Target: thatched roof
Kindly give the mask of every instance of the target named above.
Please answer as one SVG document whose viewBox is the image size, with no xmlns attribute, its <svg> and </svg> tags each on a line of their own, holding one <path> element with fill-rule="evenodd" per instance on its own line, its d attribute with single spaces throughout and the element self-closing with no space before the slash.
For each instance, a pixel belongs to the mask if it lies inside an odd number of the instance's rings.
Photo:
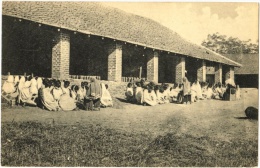
<svg viewBox="0 0 260 168">
<path fill-rule="evenodd" d="M 258 74 L 259 72 L 259 54 L 225 54 L 226 57 L 231 59 L 239 63 L 243 64 L 243 67 L 237 68 L 235 68 L 235 74 Z"/>
<path fill-rule="evenodd" d="M 66 29 L 76 31 L 87 34 L 92 34 L 110 38 L 156 49 L 198 58 L 235 66 L 241 66 L 241 65 L 218 54 L 201 46 L 193 44 L 185 40 L 176 33 L 169 29 L 152 20 L 125 12 L 111 7 L 105 7 L 99 3 L 89 2 L 33 2 L 28 1 L 26 2 L 2 2 L 2 14 L 5 15 L 29 20 L 40 23 L 63 28 Z"/>
</svg>

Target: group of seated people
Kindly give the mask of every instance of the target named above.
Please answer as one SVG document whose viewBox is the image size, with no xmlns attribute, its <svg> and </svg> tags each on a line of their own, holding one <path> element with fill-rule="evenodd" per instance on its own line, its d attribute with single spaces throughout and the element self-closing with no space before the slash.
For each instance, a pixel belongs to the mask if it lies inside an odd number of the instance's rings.
<svg viewBox="0 0 260 168">
<path fill-rule="evenodd" d="M 70 85 L 70 81 L 61 81 L 56 79 L 52 79 L 28 76 L 15 76 L 9 75 L 7 80 L 4 83 L 2 89 L 2 93 L 8 94 L 11 98 L 15 99 L 18 105 L 23 105 L 37 106 L 50 111 L 57 111 L 61 110 L 65 111 L 82 109 L 85 110 L 100 110 L 100 107 L 112 107 L 113 103 L 112 98 L 108 90 L 108 85 L 104 84 L 92 77 L 89 82 L 81 82 L 81 85 Z"/>
<path fill-rule="evenodd" d="M 175 102 L 184 103 L 190 102 L 191 103 L 195 102 L 199 100 L 210 99 L 221 99 L 226 100 L 227 94 L 229 94 L 231 88 L 235 88 L 235 86 L 230 84 L 225 85 L 220 83 L 213 85 L 206 82 L 200 82 L 196 80 L 191 84 L 185 76 L 183 79 L 183 83 L 180 84 L 176 83 L 172 84 L 172 87 L 168 84 L 163 83 L 159 85 L 152 82 L 148 82 L 143 80 L 127 84 L 126 90 L 125 92 L 126 100 L 130 102 L 139 104 L 144 105 L 148 105 L 153 106 L 158 104 L 162 104 Z M 240 99 L 240 90 L 238 85 L 236 91 L 236 95 L 237 99 Z"/>
</svg>

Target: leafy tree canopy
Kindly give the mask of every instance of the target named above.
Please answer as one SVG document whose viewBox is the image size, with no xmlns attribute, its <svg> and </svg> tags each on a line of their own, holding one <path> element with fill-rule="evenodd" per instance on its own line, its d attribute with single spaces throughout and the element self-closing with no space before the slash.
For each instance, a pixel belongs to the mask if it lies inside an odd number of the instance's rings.
<svg viewBox="0 0 260 168">
<path fill-rule="evenodd" d="M 256 43 L 252 43 L 250 38 L 246 41 L 243 41 L 239 39 L 236 37 L 227 37 L 226 35 L 222 35 L 217 32 L 217 33 L 210 34 L 206 37 L 208 38 L 202 42 L 202 46 L 204 46 L 218 53 L 223 54 L 239 54 L 244 53 L 242 54 L 254 53 L 258 53 L 259 48 L 258 39 Z"/>
</svg>

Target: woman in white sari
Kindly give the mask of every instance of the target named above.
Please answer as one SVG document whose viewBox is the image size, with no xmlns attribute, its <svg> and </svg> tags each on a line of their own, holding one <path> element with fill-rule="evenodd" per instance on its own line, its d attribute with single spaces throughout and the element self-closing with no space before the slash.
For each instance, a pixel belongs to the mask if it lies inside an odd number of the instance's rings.
<svg viewBox="0 0 260 168">
<path fill-rule="evenodd" d="M 4 83 L 2 89 L 5 93 L 10 94 L 15 92 L 16 90 L 14 82 L 14 77 L 11 75 L 9 75 L 7 79 Z"/>
<path fill-rule="evenodd" d="M 153 106 L 157 105 L 157 98 L 155 93 L 152 87 L 152 86 L 147 85 L 145 89 L 144 90 L 143 97 L 143 101 L 144 105 L 148 105 Z"/>
<path fill-rule="evenodd" d="M 32 78 L 31 81 L 30 91 L 32 95 L 37 95 L 38 93 L 37 82 L 35 78 Z"/>
<path fill-rule="evenodd" d="M 75 99 L 71 97 L 71 91 L 69 87 L 70 83 L 69 81 L 65 81 L 64 83 L 64 87 L 62 87 L 63 93 L 60 98 L 59 103 L 60 106 L 62 110 L 66 111 L 70 111 L 76 109 L 77 105 L 76 107 L 76 101 Z"/>
<path fill-rule="evenodd" d="M 112 107 L 113 105 L 112 97 L 111 96 L 107 88 L 104 83 L 101 83 L 101 97 L 100 102 L 101 100 L 101 106 L 104 107 Z"/>
<path fill-rule="evenodd" d="M 42 78 L 40 77 L 38 77 L 37 80 L 37 86 L 38 90 L 42 88 L 43 84 Z"/>
<path fill-rule="evenodd" d="M 143 87 L 142 89 L 141 84 L 142 83 L 138 82 L 136 84 L 137 87 L 136 88 L 135 98 L 137 102 L 137 103 L 142 104 L 143 102 Z"/>
<path fill-rule="evenodd" d="M 50 111 L 57 111 L 59 110 L 59 106 L 57 101 L 54 98 L 51 92 L 53 88 L 51 81 L 47 80 L 45 82 L 45 88 L 41 89 L 40 88 L 41 101 L 45 109 L 49 110 Z"/>
<path fill-rule="evenodd" d="M 61 87 L 61 82 L 59 80 L 55 80 L 54 82 L 54 86 L 52 90 L 52 92 L 54 99 L 58 102 L 59 101 L 61 96 L 63 93 L 63 91 Z"/>
<path fill-rule="evenodd" d="M 31 84 L 32 84 L 31 79 L 32 79 L 30 75 L 29 78 L 28 76 L 25 80 L 25 82 L 22 88 L 19 93 L 20 102 L 24 104 L 23 105 L 29 104 L 30 105 L 36 106 L 36 102 L 34 102 L 34 98 L 33 95 L 30 90 Z"/>
</svg>

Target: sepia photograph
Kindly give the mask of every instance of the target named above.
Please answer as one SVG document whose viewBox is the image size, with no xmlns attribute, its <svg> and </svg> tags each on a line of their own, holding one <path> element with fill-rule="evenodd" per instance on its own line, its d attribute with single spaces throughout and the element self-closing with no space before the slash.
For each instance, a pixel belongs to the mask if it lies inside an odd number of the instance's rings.
<svg viewBox="0 0 260 168">
<path fill-rule="evenodd" d="M 258 146 L 259 66 L 259 3 L 254 2 L 119 2 L 57 1 L 2 1 L 1 48 L 1 165 L 7 167 L 258 167 Z"/>
</svg>

